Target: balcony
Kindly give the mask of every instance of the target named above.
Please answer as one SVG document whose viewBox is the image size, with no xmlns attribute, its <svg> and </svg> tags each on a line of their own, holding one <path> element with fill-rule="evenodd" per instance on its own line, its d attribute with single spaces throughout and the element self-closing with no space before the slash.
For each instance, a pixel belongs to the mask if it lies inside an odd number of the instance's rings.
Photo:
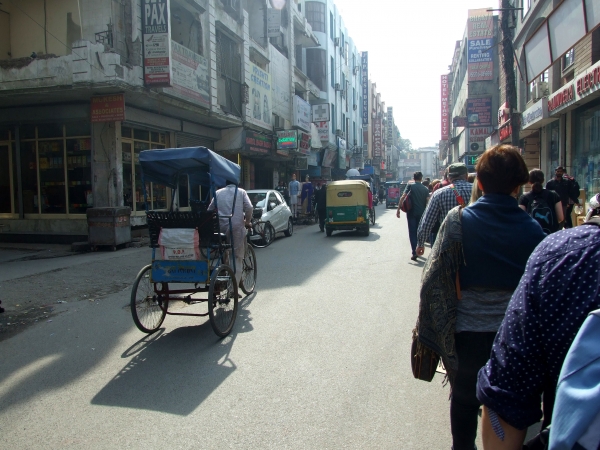
<svg viewBox="0 0 600 450">
<path fill-rule="evenodd" d="M 94 44 L 88 41 L 79 40 L 73 43 L 71 55 L 55 57 L 51 55 L 13 59 L 0 62 L 0 93 L 7 93 L 11 91 L 46 91 L 59 90 L 63 91 L 65 87 L 74 87 L 96 85 L 102 86 L 127 84 L 142 87 L 143 71 L 141 67 L 128 67 L 121 64 L 121 57 L 117 53 L 105 52 L 104 44 Z"/>
<path fill-rule="evenodd" d="M 305 48 L 316 47 L 321 46 L 318 39 L 313 32 L 311 25 L 307 21 L 303 14 L 298 10 L 295 2 L 291 1 L 290 3 L 292 12 L 294 27 L 294 37 L 296 45 L 300 45 Z"/>
</svg>

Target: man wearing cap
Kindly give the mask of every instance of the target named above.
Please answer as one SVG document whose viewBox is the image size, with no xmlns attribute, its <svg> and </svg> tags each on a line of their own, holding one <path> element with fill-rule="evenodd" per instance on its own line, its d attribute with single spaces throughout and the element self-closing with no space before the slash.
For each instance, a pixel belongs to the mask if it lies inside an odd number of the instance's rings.
<svg viewBox="0 0 600 450">
<path fill-rule="evenodd" d="M 420 221 L 417 233 L 417 245 L 416 252 L 418 256 L 424 255 L 424 244 L 426 239 L 429 235 L 437 222 L 442 223 L 450 210 L 462 202 L 467 202 L 471 197 L 472 184 L 467 181 L 468 174 L 468 170 L 465 164 L 461 163 L 454 163 L 447 167 L 448 175 L 449 185 L 435 191 L 432 195 L 425 211 Z"/>
</svg>

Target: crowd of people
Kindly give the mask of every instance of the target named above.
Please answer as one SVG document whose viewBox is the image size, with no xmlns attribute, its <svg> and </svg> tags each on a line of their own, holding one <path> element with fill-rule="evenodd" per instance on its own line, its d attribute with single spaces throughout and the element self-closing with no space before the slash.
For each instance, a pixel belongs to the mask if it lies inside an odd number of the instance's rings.
<svg viewBox="0 0 600 450">
<path fill-rule="evenodd" d="M 412 206 L 406 213 L 413 261 L 424 254 L 425 241 L 431 241 L 432 247 L 423 269 L 417 330 L 418 341 L 441 358 L 451 387 L 450 416 L 453 450 L 475 450 L 479 412 L 483 404 L 482 436 L 485 449 L 557 448 L 597 450 L 600 445 L 600 345 L 579 345 L 584 351 L 571 345 L 589 313 L 600 308 L 600 195 L 590 201 L 591 208 L 586 225 L 573 228 L 569 219 L 571 206 L 579 203 L 579 185 L 558 166 L 554 178 L 544 186 L 544 173 L 538 169 L 529 171 L 517 148 L 500 144 L 484 152 L 477 161 L 475 176 L 470 179 L 465 164 L 457 163 L 449 165 L 443 180 L 435 180 L 425 186 L 421 172 L 414 173 L 414 182 L 407 185 L 400 203 L 409 195 Z M 527 428 L 542 420 L 542 432 L 523 447 Z M 568 373 L 560 373 L 568 352 L 572 352 Z M 574 375 L 587 368 L 585 381 L 572 382 Z M 521 188 L 529 182 L 531 191 L 520 196 Z M 578 420 L 566 420 L 569 414 L 575 414 Z M 548 433 L 551 444 L 543 442 Z"/>
</svg>

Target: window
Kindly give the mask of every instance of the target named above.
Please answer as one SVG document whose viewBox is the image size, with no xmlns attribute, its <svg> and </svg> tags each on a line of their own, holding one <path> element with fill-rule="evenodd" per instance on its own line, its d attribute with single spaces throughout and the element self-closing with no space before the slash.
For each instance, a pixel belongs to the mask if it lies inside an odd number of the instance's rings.
<svg viewBox="0 0 600 450">
<path fill-rule="evenodd" d="M 241 89 L 242 85 L 241 74 L 241 58 L 237 44 L 223 33 L 217 30 L 216 34 L 217 44 L 216 58 L 218 79 L 217 80 L 217 94 L 219 104 L 225 112 L 241 117 L 242 115 Z"/>
<path fill-rule="evenodd" d="M 172 28 L 171 35 L 171 39 L 197 54 L 203 55 L 203 39 L 202 26 L 200 21 L 196 20 L 192 14 L 186 9 L 177 5 L 177 3 L 173 2 L 171 18 L 171 24 Z"/>
<path fill-rule="evenodd" d="M 522 16 L 525 17 L 528 13 L 531 7 L 531 0 L 522 0 L 522 8 L 523 6 Z"/>
<path fill-rule="evenodd" d="M 345 114 L 342 114 L 342 132 L 345 133 L 346 133 L 346 118 Z"/>
<path fill-rule="evenodd" d="M 141 167 L 139 161 L 139 155 L 142 150 L 157 149 L 166 149 L 167 139 L 166 133 L 154 132 L 122 126 L 121 130 L 122 140 L 123 189 L 124 205 L 130 207 L 133 212 L 142 212 L 145 210 L 144 195 L 144 191 L 142 182 Z M 146 191 L 148 202 L 148 209 L 154 210 L 167 208 L 167 194 L 166 187 L 152 183 L 146 183 Z M 182 200 L 187 203 L 187 197 L 184 193 L 183 199 L 180 194 L 180 203 Z M 183 182 L 187 187 L 187 180 L 180 180 L 180 186 Z"/>
<path fill-rule="evenodd" d="M 331 105 L 331 118 L 332 128 L 332 132 L 335 133 L 336 127 L 336 122 L 335 107 L 333 103 Z"/>
<path fill-rule="evenodd" d="M 334 17 L 332 12 L 330 12 L 330 37 L 333 42 L 334 39 Z"/>
<path fill-rule="evenodd" d="M 562 58 L 562 70 L 563 72 L 570 68 L 574 63 L 574 56 L 575 58 L 574 48 L 571 48 Z"/>
<path fill-rule="evenodd" d="M 306 7 L 305 16 L 308 22 L 311 26 L 314 32 L 326 32 L 325 26 L 326 16 L 326 7 L 325 3 L 311 1 L 306 3 Z"/>
<path fill-rule="evenodd" d="M 306 63 L 307 75 L 312 82 L 322 91 L 326 91 L 326 73 L 327 69 L 326 56 L 326 50 L 314 48 L 306 49 Z"/>
<path fill-rule="evenodd" d="M 333 57 L 331 57 L 330 60 L 330 76 L 331 80 L 330 80 L 332 89 L 333 88 L 335 88 L 335 62 Z"/>
</svg>

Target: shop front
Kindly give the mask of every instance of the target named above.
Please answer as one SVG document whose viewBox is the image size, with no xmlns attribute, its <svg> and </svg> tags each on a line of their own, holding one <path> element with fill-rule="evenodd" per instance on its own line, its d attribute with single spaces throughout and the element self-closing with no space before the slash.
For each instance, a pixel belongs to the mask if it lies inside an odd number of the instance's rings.
<svg viewBox="0 0 600 450">
<path fill-rule="evenodd" d="M 580 186 L 585 192 L 586 200 L 600 191 L 600 61 L 585 71 L 548 98 L 548 112 L 551 117 L 559 118 L 564 117 L 565 123 L 571 125 L 570 140 L 561 126 L 551 124 L 551 141 L 556 147 L 556 153 L 560 147 L 559 143 L 565 142 L 567 150 L 566 159 L 567 173 L 575 178 Z"/>
</svg>

